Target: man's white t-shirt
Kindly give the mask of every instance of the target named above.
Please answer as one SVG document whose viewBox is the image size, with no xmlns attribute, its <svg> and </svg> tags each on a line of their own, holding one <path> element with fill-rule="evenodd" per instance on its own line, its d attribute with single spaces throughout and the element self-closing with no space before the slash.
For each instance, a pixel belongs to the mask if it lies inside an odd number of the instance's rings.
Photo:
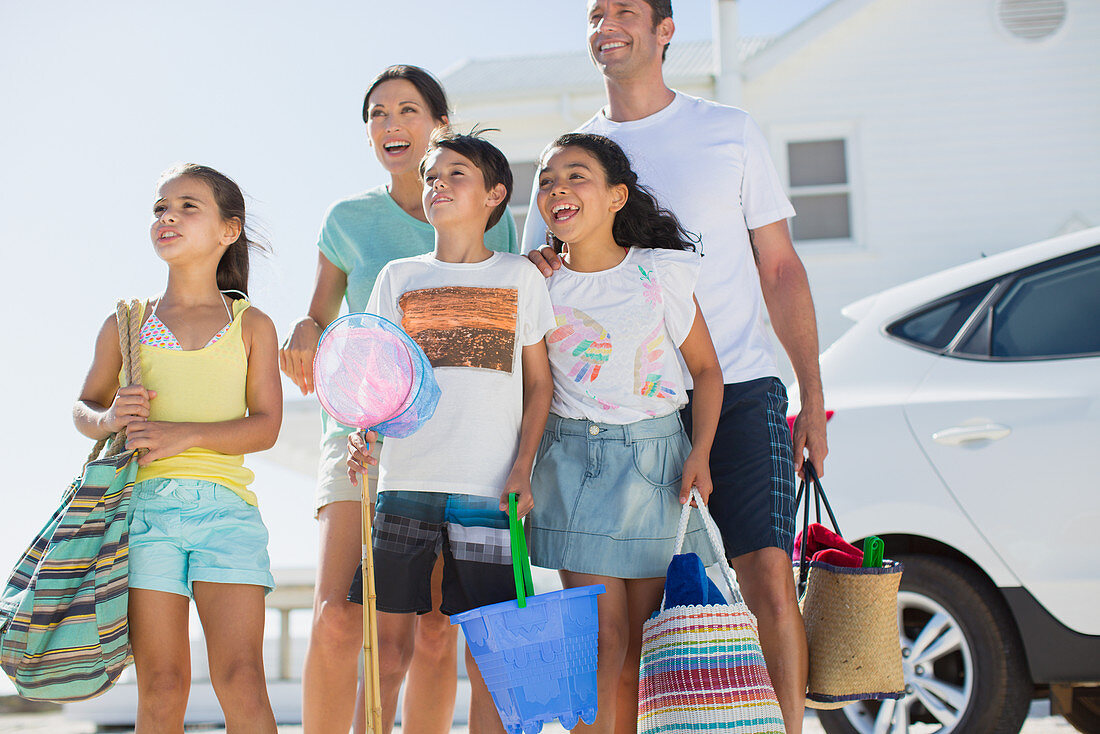
<svg viewBox="0 0 1100 734">
<path fill-rule="evenodd" d="M 378 489 L 439 492 L 498 497 L 517 456 L 523 402 L 522 347 L 538 343 L 554 325 L 554 317 L 544 277 L 524 256 L 496 252 L 479 263 L 446 263 L 429 254 L 389 262 L 379 274 L 366 309 L 399 324 L 427 354 L 442 393 L 433 417 L 412 436 L 386 439 L 381 446 Z"/>
<path fill-rule="evenodd" d="M 672 413 L 686 404 L 685 376 L 676 352 L 690 332 L 696 310 L 692 294 L 700 269 L 700 257 L 693 252 L 659 249 L 629 248 L 623 261 L 611 269 L 595 272 L 577 272 L 564 267 L 548 280 L 557 326 L 546 337 L 555 389 L 550 411 L 563 417 L 615 424 L 624 424 Z"/>
<path fill-rule="evenodd" d="M 701 237 L 702 270 L 695 290 L 723 369 L 724 383 L 731 384 L 778 374 L 775 351 L 766 326 L 764 301 L 747 231 L 793 216 L 795 212 L 782 187 L 762 131 L 745 111 L 678 92 L 669 106 L 646 118 L 622 123 L 612 122 L 602 110 L 576 130 L 608 136 L 625 150 L 641 183 L 652 191 L 660 205 L 674 213 L 685 229 Z M 524 252 L 545 245 L 545 225 L 534 203 L 538 176 L 524 230 Z"/>
</svg>

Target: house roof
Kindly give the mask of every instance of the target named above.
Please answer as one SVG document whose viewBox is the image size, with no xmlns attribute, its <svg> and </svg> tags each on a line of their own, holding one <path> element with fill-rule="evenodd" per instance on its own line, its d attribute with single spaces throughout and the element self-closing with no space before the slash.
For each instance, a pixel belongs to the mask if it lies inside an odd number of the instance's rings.
<svg viewBox="0 0 1100 734">
<path fill-rule="evenodd" d="M 840 25 L 876 0 L 833 0 L 828 3 L 793 27 L 774 39 L 774 41 L 745 61 L 742 72 L 745 79 L 752 79 L 764 73 L 802 49 L 835 27 Z"/>
<path fill-rule="evenodd" d="M 445 72 L 442 79 L 449 93 L 456 97 L 505 98 L 582 92 L 603 92 L 602 80 L 584 51 L 556 54 L 468 59 L 460 62 Z M 739 39 L 739 55 L 744 79 L 750 80 L 763 74 L 801 50 L 875 1 L 871 0 L 832 0 L 779 36 L 743 37 Z M 674 86 L 711 81 L 714 73 L 713 43 L 709 40 L 677 42 L 673 40 L 664 69 L 665 81 Z"/>
<path fill-rule="evenodd" d="M 510 97 L 534 91 L 538 94 L 593 91 L 603 92 L 602 78 L 584 51 L 541 55 L 466 59 L 448 69 L 441 78 L 449 94 L 455 97 Z M 673 85 L 710 80 L 714 72 L 713 44 L 711 40 L 672 42 L 664 68 L 665 79 Z M 743 64 L 769 46 L 775 38 L 771 36 L 740 38 L 739 56 Z"/>
</svg>

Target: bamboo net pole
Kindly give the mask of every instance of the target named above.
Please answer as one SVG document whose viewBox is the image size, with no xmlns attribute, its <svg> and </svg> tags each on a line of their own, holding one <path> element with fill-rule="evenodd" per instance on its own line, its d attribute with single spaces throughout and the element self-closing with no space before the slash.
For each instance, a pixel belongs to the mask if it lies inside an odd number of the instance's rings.
<svg viewBox="0 0 1100 734">
<path fill-rule="evenodd" d="M 368 734 L 382 734 L 382 714 L 378 654 L 376 596 L 373 562 L 370 501 L 366 474 L 362 478 L 362 506 L 363 590 L 364 610 L 363 614 L 364 630 L 363 638 L 364 656 L 364 692 L 367 730 Z"/>
</svg>

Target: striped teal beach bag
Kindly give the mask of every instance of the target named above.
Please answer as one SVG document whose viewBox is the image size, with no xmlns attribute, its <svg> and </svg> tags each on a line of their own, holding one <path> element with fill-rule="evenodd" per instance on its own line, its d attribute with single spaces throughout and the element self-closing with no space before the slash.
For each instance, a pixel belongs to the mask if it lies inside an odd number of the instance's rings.
<svg viewBox="0 0 1100 734">
<path fill-rule="evenodd" d="M 761 653 L 756 619 L 744 604 L 733 570 L 723 563 L 730 596 L 728 603 L 706 575 L 700 560 L 694 553 L 680 555 L 692 505 L 683 506 L 675 551 L 666 581 L 665 593 L 658 613 L 644 623 L 640 677 L 638 728 L 639 734 L 695 734 L 706 731 L 733 734 L 783 734 L 784 726 L 781 711 Z M 727 558 L 718 530 L 695 489 L 691 490 L 718 558 Z"/>
<path fill-rule="evenodd" d="M 134 451 L 123 451 L 125 439 L 121 433 L 99 442 L 80 476 L 64 494 L 61 504 L 20 559 L 0 596 L 0 666 L 12 680 L 20 696 L 34 700 L 61 702 L 88 699 L 108 690 L 131 660 L 127 619 L 128 589 L 128 538 L 130 497 L 137 470 Z M 138 309 L 120 301 L 118 315 L 126 384 L 140 381 L 140 365 L 137 356 Z"/>
</svg>

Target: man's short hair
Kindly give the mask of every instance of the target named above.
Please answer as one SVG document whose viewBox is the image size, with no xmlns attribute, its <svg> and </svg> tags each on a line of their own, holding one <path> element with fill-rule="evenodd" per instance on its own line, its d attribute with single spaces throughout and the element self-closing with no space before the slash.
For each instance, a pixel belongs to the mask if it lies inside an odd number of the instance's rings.
<svg viewBox="0 0 1100 734">
<path fill-rule="evenodd" d="M 656 29 L 660 22 L 667 18 L 673 18 L 672 4 L 671 0 L 644 0 L 651 8 L 653 19 L 653 28 Z M 667 52 L 670 44 L 665 43 L 662 53 L 662 63 L 667 57 Z"/>
<path fill-rule="evenodd" d="M 494 130 L 475 128 L 466 134 L 457 133 L 444 126 L 433 131 L 427 150 L 419 165 L 419 173 L 422 180 L 425 175 L 427 157 L 433 152 L 440 149 L 448 149 L 465 157 L 481 172 L 487 191 L 499 184 L 504 185 L 506 192 L 502 201 L 491 212 L 485 227 L 485 232 L 493 227 L 505 214 L 513 187 L 513 175 L 507 159 L 501 151 L 483 137 L 483 134 Z"/>
</svg>

